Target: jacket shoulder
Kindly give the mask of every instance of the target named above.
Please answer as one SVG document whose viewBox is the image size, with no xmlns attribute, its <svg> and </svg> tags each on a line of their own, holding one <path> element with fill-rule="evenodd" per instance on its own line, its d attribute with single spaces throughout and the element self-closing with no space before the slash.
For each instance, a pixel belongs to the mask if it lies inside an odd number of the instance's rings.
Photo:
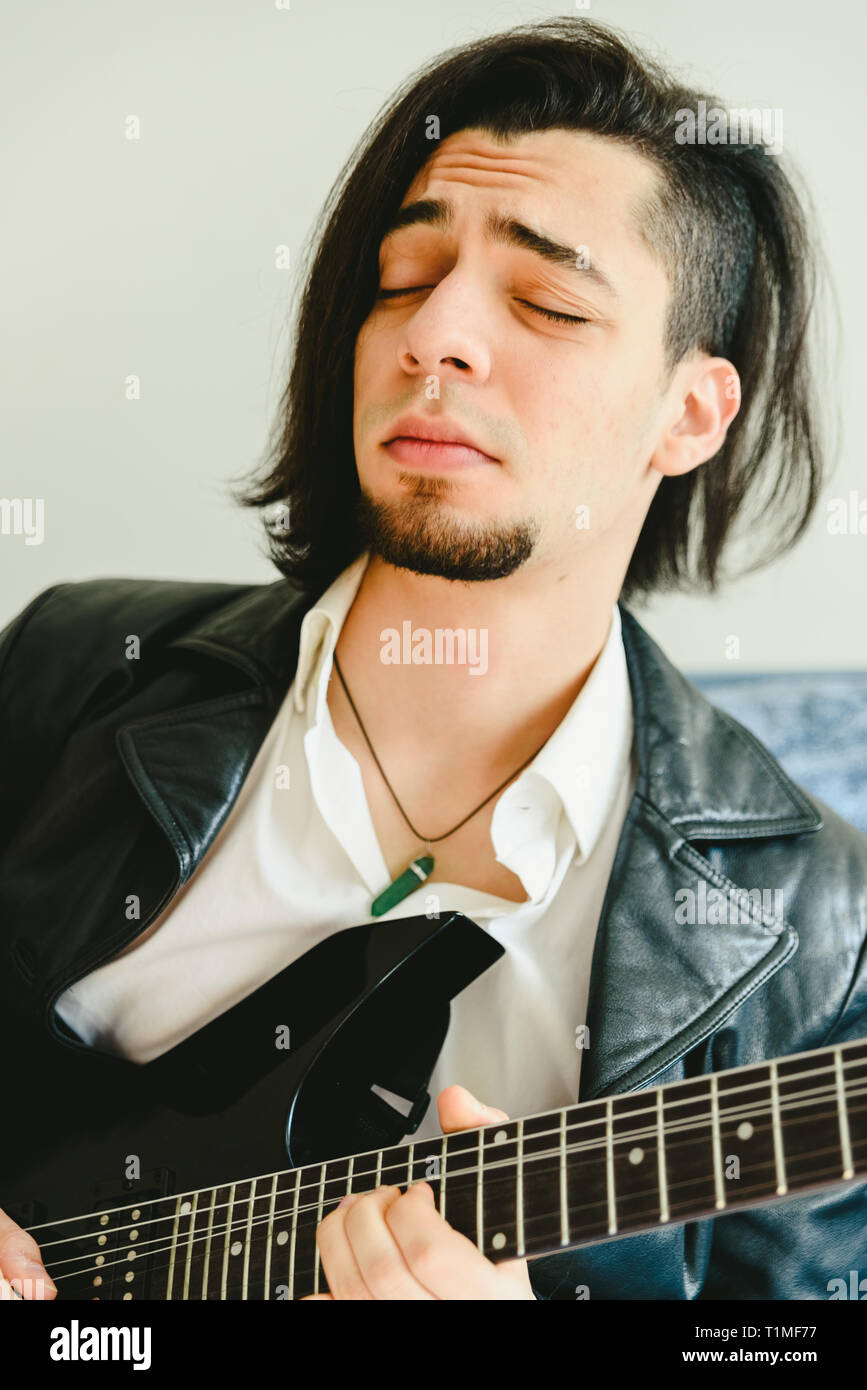
<svg viewBox="0 0 867 1390">
<path fill-rule="evenodd" d="M 0 633 L 0 718 L 17 721 L 26 717 L 28 723 L 55 708 L 59 699 L 72 722 L 99 683 L 113 676 L 128 680 L 131 674 L 131 639 L 138 639 L 138 652 L 148 658 L 205 616 L 258 586 L 211 582 L 108 577 L 57 584 L 39 593 Z"/>
</svg>

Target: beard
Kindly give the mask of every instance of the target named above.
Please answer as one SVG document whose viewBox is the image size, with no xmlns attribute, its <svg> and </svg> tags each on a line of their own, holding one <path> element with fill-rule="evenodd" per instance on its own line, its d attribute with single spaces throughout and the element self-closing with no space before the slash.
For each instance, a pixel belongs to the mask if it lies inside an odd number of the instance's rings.
<svg viewBox="0 0 867 1390">
<path fill-rule="evenodd" d="M 526 522 L 494 524 L 472 523 L 466 526 L 448 514 L 446 507 L 437 505 L 442 497 L 447 499 L 452 486 L 447 479 L 406 473 L 399 480 L 412 488 L 412 495 L 395 501 L 377 500 L 362 489 L 358 498 L 356 516 L 360 537 L 365 547 L 391 565 L 419 574 L 472 582 L 501 579 L 513 573 L 532 556 L 538 535 L 538 527 Z"/>
</svg>

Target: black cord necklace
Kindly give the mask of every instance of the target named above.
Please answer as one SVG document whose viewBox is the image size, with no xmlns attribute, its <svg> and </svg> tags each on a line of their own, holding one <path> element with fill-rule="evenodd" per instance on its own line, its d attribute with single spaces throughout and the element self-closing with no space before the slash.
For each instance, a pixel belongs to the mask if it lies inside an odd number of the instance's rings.
<svg viewBox="0 0 867 1390">
<path fill-rule="evenodd" d="M 532 761 L 540 750 L 538 749 L 492 792 L 472 811 L 448 831 L 437 837 L 426 837 L 416 830 L 407 816 L 377 757 L 344 679 L 335 650 L 333 662 L 348 701 L 372 756 L 393 799 L 405 822 L 414 835 L 426 844 L 428 853 L 417 857 L 408 866 L 371 904 L 372 916 L 380 916 L 406 897 L 431 875 L 435 862 L 430 852 L 431 845 L 452 835 L 472 818 L 520 772 Z"/>
</svg>

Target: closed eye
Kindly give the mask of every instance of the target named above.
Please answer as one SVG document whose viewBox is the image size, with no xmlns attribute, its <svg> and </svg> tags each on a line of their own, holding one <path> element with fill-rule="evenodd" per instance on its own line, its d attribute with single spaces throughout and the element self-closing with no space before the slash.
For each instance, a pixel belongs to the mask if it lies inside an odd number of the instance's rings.
<svg viewBox="0 0 867 1390">
<path fill-rule="evenodd" d="M 537 305 L 525 300 L 516 300 L 520 303 L 551 320 L 556 322 L 580 324 L 587 323 L 589 319 L 556 311 Z M 386 300 L 416 292 L 421 289 L 430 287 L 420 286 L 390 289 L 379 289 L 377 299 Z"/>
<path fill-rule="evenodd" d="M 523 304 L 537 312 L 554 321 L 569 323 L 576 323 L 580 324 L 590 322 L 587 318 L 571 315 L 536 305 L 525 300 L 519 300 L 518 302 Z"/>
</svg>

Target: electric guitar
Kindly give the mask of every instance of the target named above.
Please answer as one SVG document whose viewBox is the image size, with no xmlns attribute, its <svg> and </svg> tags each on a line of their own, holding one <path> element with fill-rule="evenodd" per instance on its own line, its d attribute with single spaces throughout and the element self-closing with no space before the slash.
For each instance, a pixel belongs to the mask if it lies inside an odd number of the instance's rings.
<svg viewBox="0 0 867 1390">
<path fill-rule="evenodd" d="M 142 1067 L 44 1032 L 23 1038 L 4 1068 L 4 1110 L 16 1119 L 0 1155 L 0 1205 L 33 1235 L 62 1300 L 296 1299 L 328 1289 L 315 1241 L 316 1226 L 345 1193 L 429 1181 L 442 1216 L 493 1261 L 539 1257 L 659 1227 L 787 1199 L 816 1188 L 867 1179 L 867 1039 L 851 1042 L 418 1142 L 400 1142 L 417 1130 L 430 1100 L 426 1088 L 449 1024 L 449 1001 L 503 954 L 503 948 L 471 920 L 457 912 L 377 922 L 335 933 L 245 999 L 154 1062 Z"/>
</svg>

